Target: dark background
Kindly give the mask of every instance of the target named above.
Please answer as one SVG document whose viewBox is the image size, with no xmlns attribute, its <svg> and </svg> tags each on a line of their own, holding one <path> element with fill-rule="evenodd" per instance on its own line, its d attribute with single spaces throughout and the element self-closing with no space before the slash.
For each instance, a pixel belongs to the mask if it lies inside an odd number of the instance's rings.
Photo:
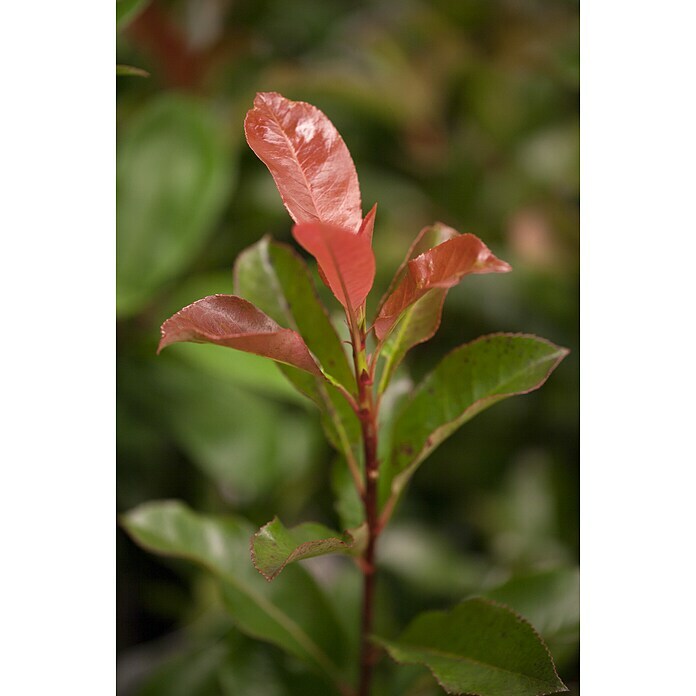
<svg viewBox="0 0 696 696">
<path fill-rule="evenodd" d="M 286 524 L 315 519 L 336 526 L 329 477 L 332 454 L 321 433 L 316 412 L 287 386 L 273 364 L 214 346 L 181 345 L 154 356 L 161 322 L 181 307 L 207 294 L 231 291 L 231 267 L 238 253 L 267 233 L 289 242 L 291 223 L 267 171 L 244 143 L 243 119 L 256 91 L 274 91 L 318 105 L 337 126 L 353 155 L 361 182 L 364 212 L 379 202 L 374 241 L 378 270 L 372 308 L 420 227 L 437 220 L 478 236 L 515 269 L 511 274 L 471 277 L 449 293 L 442 328 L 432 341 L 413 350 L 402 373 L 418 380 L 446 351 L 483 333 L 508 330 L 536 333 L 573 351 L 541 391 L 495 405 L 448 439 L 418 471 L 380 547 L 382 625 L 396 631 L 421 609 L 448 607 L 467 595 L 513 582 L 534 588 L 524 599 L 540 622 L 563 679 L 577 691 L 578 433 L 579 26 L 577 1 L 503 0 L 410 2 L 314 0 L 197 0 L 139 3 L 121 0 L 117 6 L 134 5 L 134 14 L 119 29 L 118 62 L 145 68 L 151 77 L 118 77 L 118 511 L 148 500 L 179 497 L 201 511 L 234 511 L 261 525 L 278 513 Z M 212 581 L 188 565 L 162 561 L 142 551 L 118 531 L 119 693 L 129 695 L 308 694 L 298 666 L 272 647 L 250 641 L 235 630 L 218 605 Z M 418 694 L 441 693 L 423 670 Z M 312 565 L 331 582 L 334 565 Z"/>
</svg>

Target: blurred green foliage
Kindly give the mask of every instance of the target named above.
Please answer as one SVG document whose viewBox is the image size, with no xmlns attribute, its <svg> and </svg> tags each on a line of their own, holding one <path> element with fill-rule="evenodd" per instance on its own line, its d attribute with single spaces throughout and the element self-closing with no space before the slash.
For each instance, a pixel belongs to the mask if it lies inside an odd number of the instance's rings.
<svg viewBox="0 0 696 696">
<path fill-rule="evenodd" d="M 289 243 L 291 224 L 269 174 L 244 143 L 242 121 L 256 91 L 273 90 L 318 105 L 338 127 L 353 155 L 362 186 L 364 211 L 379 202 L 374 238 L 379 273 L 369 302 L 372 309 L 420 228 L 436 220 L 477 235 L 515 269 L 507 275 L 469 277 L 449 294 L 439 335 L 411 353 L 400 370 L 403 378 L 421 379 L 447 351 L 486 332 L 509 331 L 536 332 L 573 352 L 540 392 L 498 404 L 446 441 L 417 472 L 381 545 L 379 632 L 395 636 L 418 611 L 449 606 L 472 593 L 487 594 L 525 612 L 550 644 L 563 680 L 577 683 L 578 437 L 579 3 L 569 0 L 362 0 L 190 0 L 139 2 L 119 0 L 118 62 L 146 69 L 150 78 L 118 77 L 118 511 L 148 500 L 178 497 L 200 511 L 241 513 L 259 527 L 278 513 L 288 526 L 310 519 L 339 526 L 331 491 L 334 454 L 323 438 L 315 409 L 292 390 L 274 365 L 260 358 L 212 346 L 177 346 L 156 358 L 159 324 L 177 309 L 207 294 L 232 291 L 232 265 L 239 252 L 266 234 Z M 119 532 L 119 692 L 125 696 L 244 694 L 321 694 L 321 681 L 273 647 L 244 638 L 227 618 L 210 582 L 189 566 L 150 557 Z M 328 557 L 305 564 L 340 602 L 347 630 L 357 630 L 358 577 L 346 559 Z M 431 677 L 421 668 L 400 668 L 397 683 L 378 673 L 377 694 L 439 694 Z"/>
</svg>

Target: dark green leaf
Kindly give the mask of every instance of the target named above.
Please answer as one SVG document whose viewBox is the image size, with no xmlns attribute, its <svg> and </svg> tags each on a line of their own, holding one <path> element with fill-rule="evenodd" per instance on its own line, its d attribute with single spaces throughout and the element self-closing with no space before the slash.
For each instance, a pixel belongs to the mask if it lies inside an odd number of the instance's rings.
<svg viewBox="0 0 696 696">
<path fill-rule="evenodd" d="M 269 581 L 273 580 L 288 564 L 301 560 L 334 553 L 341 553 L 358 556 L 364 548 L 366 537 L 366 530 L 362 528 L 350 530 L 343 534 L 337 533 L 321 524 L 309 522 L 287 529 L 277 517 L 260 529 L 253 537 L 251 548 L 253 562 L 258 571 Z"/>
<path fill-rule="evenodd" d="M 477 339 L 454 350 L 421 382 L 397 416 L 393 429 L 391 457 L 381 468 L 380 496 L 383 501 L 391 498 L 388 504 L 392 508 L 417 466 L 444 440 L 463 424 L 482 411 L 501 400 L 514 395 L 527 393 L 540 387 L 564 357 L 568 354 L 568 350 L 534 336 L 518 334 L 495 334 Z"/>
<path fill-rule="evenodd" d="M 283 583 L 267 583 L 253 567 L 249 558 L 249 540 L 254 530 L 246 521 L 235 517 L 221 517 L 197 514 L 178 501 L 162 501 L 144 504 L 122 516 L 122 524 L 136 542 L 148 550 L 167 556 L 187 559 L 204 567 L 222 580 L 222 592 L 225 605 L 241 630 L 251 636 L 277 645 L 291 654 L 312 664 L 338 685 L 340 680 L 345 638 L 334 613 L 325 596 L 312 578 L 298 566 L 288 567 Z"/>
<path fill-rule="evenodd" d="M 379 640 L 397 662 L 423 664 L 427 666 L 448 693 L 476 696 L 539 696 L 567 691 L 557 674 L 552 660 L 544 643 L 528 622 L 506 607 L 477 597 L 463 602 L 449 612 L 440 611 L 428 612 L 417 617 L 396 641 Z"/>
<path fill-rule="evenodd" d="M 185 268 L 211 235 L 231 187 L 228 151 L 218 126 L 203 105 L 189 98 L 178 96 L 168 96 L 152 102 L 130 123 L 124 126 L 119 147 L 117 173 L 117 308 L 120 315 L 136 313 L 161 286 Z"/>
<path fill-rule="evenodd" d="M 116 64 L 116 76 L 126 76 L 149 77 L 150 73 L 143 69 L 136 67 L 128 65 L 120 64 Z"/>
<path fill-rule="evenodd" d="M 117 31 L 121 30 L 141 12 L 146 7 L 150 0 L 117 0 L 116 5 L 116 23 Z"/>
</svg>

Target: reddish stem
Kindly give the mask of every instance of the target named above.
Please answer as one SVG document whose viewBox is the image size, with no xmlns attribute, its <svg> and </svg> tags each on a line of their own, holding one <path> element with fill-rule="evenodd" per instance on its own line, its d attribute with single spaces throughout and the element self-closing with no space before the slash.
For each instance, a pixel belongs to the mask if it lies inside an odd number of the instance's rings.
<svg viewBox="0 0 696 696">
<path fill-rule="evenodd" d="M 362 557 L 361 569 L 363 574 L 363 599 L 361 621 L 361 643 L 359 696 L 369 696 L 376 655 L 374 648 L 370 641 L 373 623 L 375 586 L 375 550 L 377 538 L 381 530 L 378 512 L 378 499 L 377 492 L 379 463 L 377 455 L 377 409 L 373 400 L 373 381 L 371 372 L 368 368 L 365 354 L 366 334 L 363 325 L 359 332 L 359 345 L 354 345 L 354 355 L 357 380 L 359 407 L 358 414 L 362 429 L 366 478 L 363 497 L 368 534 L 367 546 Z"/>
</svg>

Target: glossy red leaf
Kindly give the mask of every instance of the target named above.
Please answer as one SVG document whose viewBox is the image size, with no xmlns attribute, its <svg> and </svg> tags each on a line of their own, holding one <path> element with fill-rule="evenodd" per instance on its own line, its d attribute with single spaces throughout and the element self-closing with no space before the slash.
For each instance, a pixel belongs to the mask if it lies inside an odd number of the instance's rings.
<svg viewBox="0 0 696 696">
<path fill-rule="evenodd" d="M 270 171 L 290 216 L 297 223 L 319 221 L 341 226 L 357 234 L 362 222 L 361 200 L 357 173 L 348 149 L 340 135 L 329 119 L 317 108 L 307 103 L 290 101 L 278 93 L 257 93 L 253 108 L 246 114 L 245 131 L 248 144 Z"/>
<path fill-rule="evenodd" d="M 438 222 L 432 225 L 422 228 L 411 245 L 406 254 L 404 260 L 395 273 L 385 294 L 381 299 L 377 308 L 378 317 L 383 307 L 403 278 L 408 271 L 408 263 L 412 260 L 436 246 L 456 237 L 460 236 L 460 233 L 448 226 Z"/>
<path fill-rule="evenodd" d="M 374 205 L 362 221 L 358 234 L 360 236 L 364 236 L 372 243 L 373 232 L 376 212 L 377 208 L 377 202 Z"/>
<path fill-rule="evenodd" d="M 370 244 L 372 243 L 375 215 L 376 214 L 377 204 L 375 204 L 362 221 L 360 228 L 357 232 L 358 236 L 363 236 L 369 240 Z M 330 287 L 329 283 L 320 265 L 317 270 L 323 283 L 328 287 Z"/>
<path fill-rule="evenodd" d="M 326 283 L 339 301 L 348 311 L 355 310 L 363 304 L 373 284 L 375 273 L 375 260 L 370 241 L 366 235 L 358 235 L 344 228 L 322 223 L 303 223 L 293 226 L 293 236 L 302 247 L 316 258 Z"/>
<path fill-rule="evenodd" d="M 318 376 L 322 374 L 298 332 L 281 327 L 272 319 L 248 301 L 233 295 L 212 295 L 186 306 L 162 324 L 158 353 L 167 346 L 179 342 L 211 343 L 267 357 L 279 362 L 291 365 Z"/>
<path fill-rule="evenodd" d="M 402 278 L 383 304 L 375 322 L 375 332 L 380 340 L 384 339 L 405 310 L 429 291 L 438 288 L 448 289 L 457 284 L 466 275 L 511 271 L 511 266 L 497 258 L 479 238 L 471 234 L 463 234 L 456 236 L 409 260 Z"/>
</svg>

